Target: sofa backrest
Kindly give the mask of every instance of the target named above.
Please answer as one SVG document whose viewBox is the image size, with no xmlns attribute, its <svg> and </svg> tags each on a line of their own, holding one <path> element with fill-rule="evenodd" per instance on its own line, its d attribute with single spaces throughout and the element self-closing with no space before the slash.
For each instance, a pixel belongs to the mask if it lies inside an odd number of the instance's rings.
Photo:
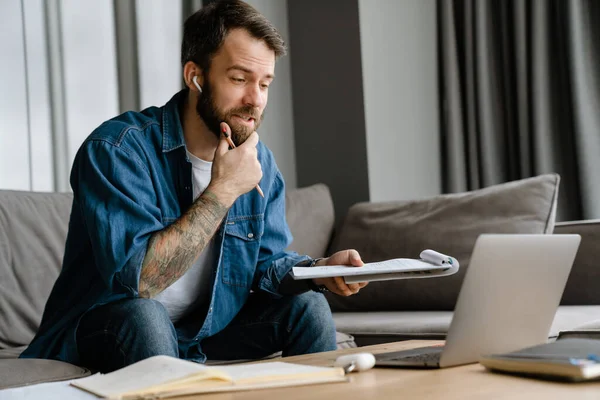
<svg viewBox="0 0 600 400">
<path fill-rule="evenodd" d="M 303 188 L 290 190 L 286 192 L 286 218 L 294 239 L 288 249 L 304 255 L 308 255 L 314 258 L 324 257 L 330 241 L 334 227 L 335 216 L 333 203 L 329 189 L 325 184 L 316 184 L 311 186 Z"/>
<path fill-rule="evenodd" d="M 64 251 L 68 222 L 73 195 L 66 193 L 44 193 L 9 191 L 0 191 L 0 348 L 11 348 L 28 344 L 37 330 L 46 301 L 60 270 Z"/>
</svg>

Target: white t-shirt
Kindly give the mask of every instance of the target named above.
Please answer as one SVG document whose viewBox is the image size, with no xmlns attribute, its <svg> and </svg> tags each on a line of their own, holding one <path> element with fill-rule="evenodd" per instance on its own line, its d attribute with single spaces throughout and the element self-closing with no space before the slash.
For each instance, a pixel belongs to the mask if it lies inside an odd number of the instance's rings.
<svg viewBox="0 0 600 400">
<path fill-rule="evenodd" d="M 186 273 L 170 286 L 156 296 L 155 299 L 161 302 L 166 308 L 172 322 L 178 321 L 189 311 L 201 304 L 209 301 L 211 277 L 218 255 L 215 240 L 211 239 L 194 264 Z M 186 153 L 192 164 L 193 199 L 196 200 L 204 191 L 210 182 L 212 163 L 198 158 L 189 152 Z"/>
</svg>

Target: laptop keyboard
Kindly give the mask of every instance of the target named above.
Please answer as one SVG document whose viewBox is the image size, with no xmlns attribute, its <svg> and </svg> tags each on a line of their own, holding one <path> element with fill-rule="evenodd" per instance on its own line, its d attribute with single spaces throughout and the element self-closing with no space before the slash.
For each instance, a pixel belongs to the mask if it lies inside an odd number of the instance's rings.
<svg viewBox="0 0 600 400">
<path fill-rule="evenodd" d="M 441 353 L 427 353 L 412 355 L 398 356 L 393 358 L 389 358 L 386 360 L 401 361 L 410 361 L 428 363 L 438 363 L 440 359 Z"/>
<path fill-rule="evenodd" d="M 376 359 L 382 361 L 402 361 L 429 364 L 436 364 L 440 361 L 441 353 L 443 348 L 440 346 L 432 346 L 418 349 L 414 349 L 376 355 Z"/>
</svg>

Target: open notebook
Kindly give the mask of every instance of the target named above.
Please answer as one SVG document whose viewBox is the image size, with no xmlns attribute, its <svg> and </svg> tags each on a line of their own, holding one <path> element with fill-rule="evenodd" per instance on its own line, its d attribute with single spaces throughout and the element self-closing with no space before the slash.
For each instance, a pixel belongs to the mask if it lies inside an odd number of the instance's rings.
<svg viewBox="0 0 600 400">
<path fill-rule="evenodd" d="M 306 267 L 294 267 L 292 270 L 292 277 L 296 280 L 332 277 L 342 276 L 346 283 L 350 283 L 401 279 L 428 278 L 447 276 L 454 274 L 459 271 L 459 263 L 457 259 L 429 249 L 420 252 L 420 259 L 397 258 L 378 262 L 367 263 L 360 267 L 345 266 L 345 265 Z"/>
<path fill-rule="evenodd" d="M 212 367 L 168 356 L 154 356 L 108 374 L 97 374 L 73 381 L 71 385 L 103 398 L 128 400 L 133 399 L 164 398 L 183 395 L 217 392 L 236 391 L 287 386 L 293 386 L 348 381 L 342 368 L 317 367 L 279 362 L 259 363 Z"/>
</svg>

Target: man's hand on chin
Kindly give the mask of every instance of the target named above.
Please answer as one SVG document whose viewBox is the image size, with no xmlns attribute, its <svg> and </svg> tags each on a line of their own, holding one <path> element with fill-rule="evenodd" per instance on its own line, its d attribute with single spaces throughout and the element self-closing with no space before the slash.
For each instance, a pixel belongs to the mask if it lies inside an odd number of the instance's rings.
<svg viewBox="0 0 600 400">
<path fill-rule="evenodd" d="M 316 285 L 324 285 L 329 291 L 342 296 L 350 296 L 359 292 L 360 289 L 366 286 L 369 282 L 363 282 L 350 284 L 346 284 L 343 277 L 332 277 L 328 278 L 315 278 L 313 280 Z M 320 260 L 316 264 L 316 266 L 339 265 L 346 265 L 356 267 L 360 267 L 364 265 L 359 254 L 356 250 L 345 250 L 335 253 L 331 257 Z"/>
</svg>

